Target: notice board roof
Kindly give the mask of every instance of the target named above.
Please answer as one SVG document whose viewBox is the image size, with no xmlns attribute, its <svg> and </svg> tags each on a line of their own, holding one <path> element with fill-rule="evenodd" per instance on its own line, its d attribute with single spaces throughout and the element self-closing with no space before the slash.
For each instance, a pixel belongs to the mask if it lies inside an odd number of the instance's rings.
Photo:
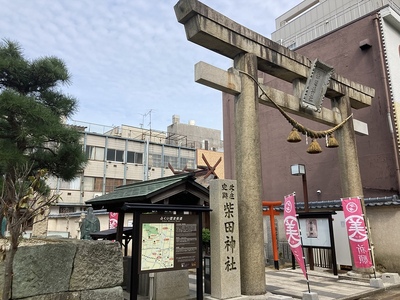
<svg viewBox="0 0 400 300">
<path fill-rule="evenodd" d="M 144 211 L 142 212 L 151 211 L 164 211 L 167 209 L 170 211 L 180 211 L 201 212 L 205 212 L 210 211 L 212 210 L 208 207 L 196 205 L 173 205 L 153 204 L 131 203 L 125 203 L 122 208 L 123 210 L 128 212 L 133 211 Z"/>
<path fill-rule="evenodd" d="M 170 204 L 181 205 L 204 205 L 204 202 L 209 202 L 209 189 L 195 181 L 197 172 L 191 173 L 185 173 L 131 184 L 118 187 L 112 192 L 92 199 L 84 203 L 91 205 L 95 209 L 105 209 L 116 212 L 121 211 L 122 207 L 125 203 Z"/>
</svg>

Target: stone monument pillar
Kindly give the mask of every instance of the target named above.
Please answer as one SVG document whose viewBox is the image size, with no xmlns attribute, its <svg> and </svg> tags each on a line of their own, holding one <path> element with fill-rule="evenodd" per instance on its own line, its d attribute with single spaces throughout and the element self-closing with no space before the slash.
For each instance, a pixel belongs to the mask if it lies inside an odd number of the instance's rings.
<svg viewBox="0 0 400 300">
<path fill-rule="evenodd" d="M 210 184 L 210 208 L 213 210 L 210 213 L 210 235 L 211 257 L 211 297 L 219 299 L 225 299 L 237 297 L 241 295 L 240 275 L 239 225 L 238 218 L 237 185 L 236 180 L 212 180 Z"/>
</svg>

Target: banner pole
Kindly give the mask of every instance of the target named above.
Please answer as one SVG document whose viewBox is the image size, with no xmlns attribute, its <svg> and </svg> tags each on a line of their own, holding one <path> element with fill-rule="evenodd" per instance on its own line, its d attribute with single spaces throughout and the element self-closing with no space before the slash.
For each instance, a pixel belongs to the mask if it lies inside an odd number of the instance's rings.
<svg viewBox="0 0 400 300">
<path fill-rule="evenodd" d="M 296 202 L 295 193 L 293 193 L 284 197 L 284 218 L 285 234 L 292 252 L 296 259 L 299 264 L 304 276 L 305 276 L 308 288 L 308 293 L 311 293 L 310 289 L 309 278 L 306 266 L 304 251 L 303 247 L 303 243 L 299 221 L 298 215 L 296 211 Z"/>
<path fill-rule="evenodd" d="M 305 254 L 303 243 L 301 227 L 298 216 L 300 215 L 296 214 L 297 220 L 298 218 L 298 223 L 300 234 L 300 239 L 301 243 L 302 251 L 303 256 L 302 257 L 304 262 L 306 278 L 307 285 L 308 291 L 308 293 L 311 293 L 309 281 L 308 269 L 307 268 Z"/>
</svg>

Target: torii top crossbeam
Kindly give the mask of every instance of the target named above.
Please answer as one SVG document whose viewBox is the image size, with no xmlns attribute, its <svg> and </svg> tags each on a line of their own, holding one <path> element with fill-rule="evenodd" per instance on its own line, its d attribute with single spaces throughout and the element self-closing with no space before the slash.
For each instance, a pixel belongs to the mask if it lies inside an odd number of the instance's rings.
<svg viewBox="0 0 400 300">
<path fill-rule="evenodd" d="M 296 79 L 306 79 L 308 75 L 311 64 L 311 60 L 302 55 L 290 50 L 267 38 L 237 23 L 200 2 L 196 0 L 181 0 L 175 6 L 175 11 L 177 18 L 180 23 L 184 24 L 187 38 L 190 41 L 227 57 L 233 59 L 240 53 L 253 53 L 257 55 L 258 61 L 258 69 L 264 72 L 286 81 L 292 82 Z M 367 87 L 347 79 L 333 72 L 327 91 L 326 96 L 330 98 L 339 97 L 348 94 L 352 108 L 359 109 L 370 105 L 375 92 L 373 88 Z"/>
</svg>

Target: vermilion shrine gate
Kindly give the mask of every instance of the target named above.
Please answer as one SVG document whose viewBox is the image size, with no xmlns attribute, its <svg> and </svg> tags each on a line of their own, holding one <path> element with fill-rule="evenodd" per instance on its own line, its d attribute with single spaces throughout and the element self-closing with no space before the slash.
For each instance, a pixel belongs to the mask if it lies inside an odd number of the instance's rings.
<svg viewBox="0 0 400 300">
<path fill-rule="evenodd" d="M 282 110 L 331 126 L 341 124 L 337 134 L 340 146 L 338 151 L 339 155 L 340 173 L 343 197 L 363 196 L 355 138 L 355 129 L 361 133 L 365 132 L 366 124 L 355 120 L 343 122 L 351 117 L 351 109 L 358 109 L 370 106 L 375 93 L 373 89 L 351 81 L 333 72 L 324 95 L 331 100 L 332 109 L 322 107 L 320 111 L 303 108 L 299 103 L 312 63 L 308 58 L 288 49 L 233 21 L 196 0 L 181 0 L 175 6 L 175 11 L 178 21 L 184 25 L 188 40 L 234 60 L 234 67 L 227 71 L 219 69 L 201 62 L 196 65 L 195 72 L 196 81 L 224 92 L 235 95 L 235 166 L 238 191 L 240 247 L 241 257 L 241 290 L 243 295 L 256 295 L 265 293 L 265 281 L 261 190 L 260 143 L 258 123 L 258 103 L 273 106 L 279 106 Z M 266 73 L 293 84 L 293 95 L 268 87 L 257 82 L 259 71 Z"/>
</svg>

